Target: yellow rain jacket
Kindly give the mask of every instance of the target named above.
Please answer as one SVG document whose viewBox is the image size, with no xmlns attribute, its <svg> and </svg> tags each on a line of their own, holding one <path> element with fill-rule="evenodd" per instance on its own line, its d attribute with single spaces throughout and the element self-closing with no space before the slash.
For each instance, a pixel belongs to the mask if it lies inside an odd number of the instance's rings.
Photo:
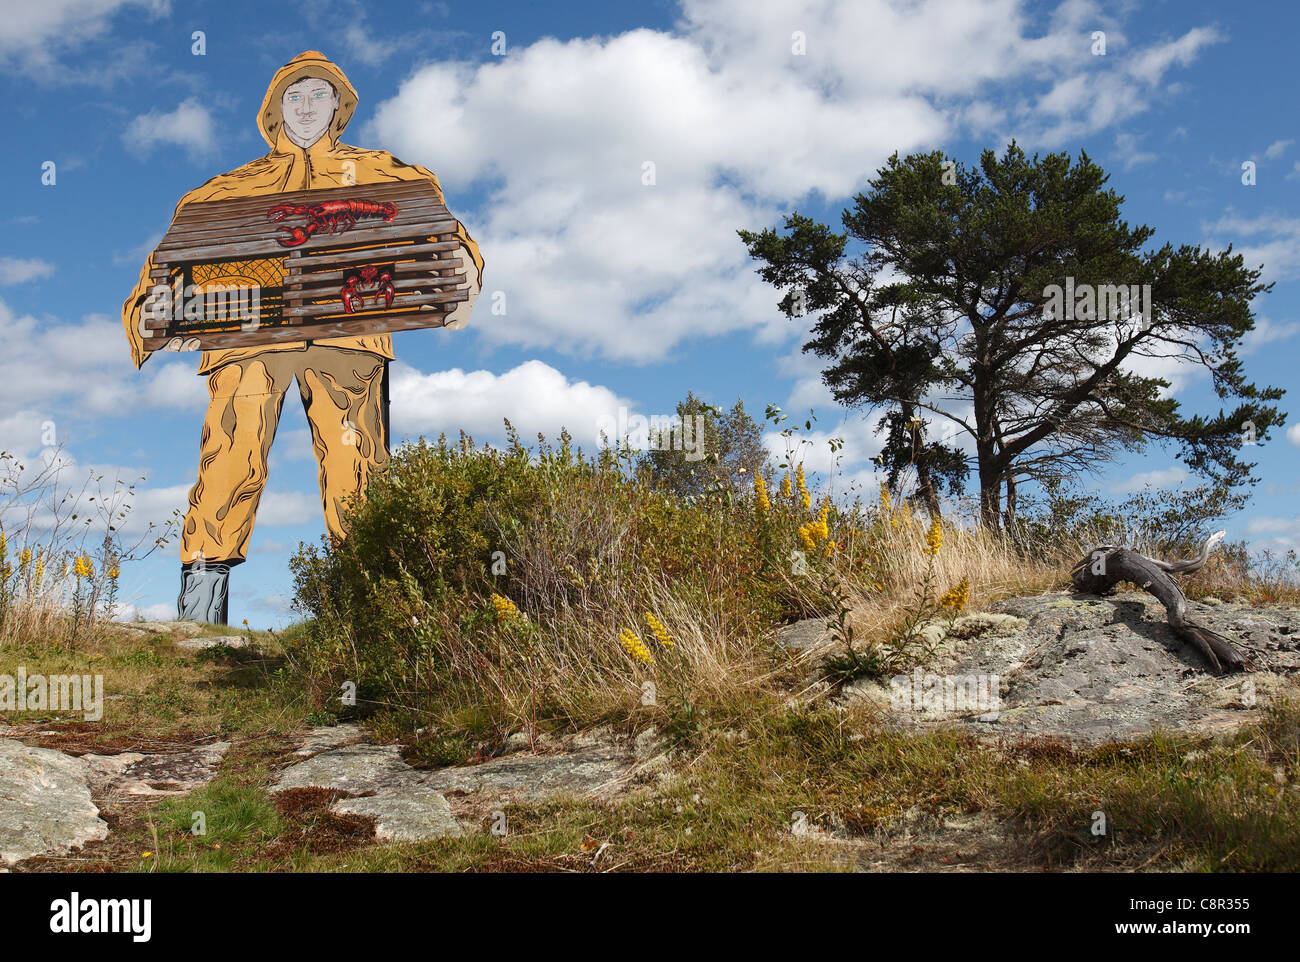
<svg viewBox="0 0 1300 962">
<path fill-rule="evenodd" d="M 225 174 L 218 175 L 180 198 L 176 211 L 191 203 L 272 194 L 289 191 L 426 179 L 442 194 L 436 175 L 422 166 L 405 164 L 386 151 L 368 150 L 342 144 L 338 139 L 356 110 L 358 95 L 342 71 L 321 53 L 307 50 L 276 72 L 265 95 L 258 118 L 259 131 L 272 149 L 268 154 Z M 284 133 L 280 102 L 286 87 L 307 77 L 323 78 L 336 86 L 340 102 L 329 131 L 307 150 L 295 145 Z M 122 318 L 135 366 L 140 367 L 148 356 L 138 329 L 142 306 L 153 284 L 149 274 L 154 266 L 152 253 L 143 266 L 138 284 L 123 305 Z M 307 341 L 241 348 L 203 351 L 198 374 L 205 374 L 228 363 L 275 351 L 306 350 Z M 311 343 L 368 352 L 389 359 L 393 358 L 390 334 L 326 338 Z M 481 286 L 483 262 L 479 247 L 458 222 L 458 235 L 472 256 Z"/>
</svg>

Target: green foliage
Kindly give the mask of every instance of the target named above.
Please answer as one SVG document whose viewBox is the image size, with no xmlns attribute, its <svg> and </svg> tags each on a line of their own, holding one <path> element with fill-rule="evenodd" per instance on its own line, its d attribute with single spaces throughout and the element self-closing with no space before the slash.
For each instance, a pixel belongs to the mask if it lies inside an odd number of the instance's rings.
<svg viewBox="0 0 1300 962">
<path fill-rule="evenodd" d="M 1240 459 L 1245 442 L 1259 443 L 1286 420 L 1274 404 L 1284 392 L 1248 382 L 1236 351 L 1255 324 L 1250 302 L 1271 288 L 1230 249 L 1218 253 L 1188 246 L 1147 249 L 1153 228 L 1129 225 L 1121 218 L 1122 197 L 1106 186 L 1108 175 L 1082 152 L 1075 162 L 1065 153 L 1029 158 L 1013 141 L 1001 157 L 987 149 L 974 169 L 936 152 L 891 158 L 843 215 L 844 234 L 795 212 L 784 219 L 784 231 L 739 232 L 765 281 L 786 291 L 779 305 L 788 316 L 818 315 L 805 349 L 828 361 L 822 377 L 840 402 L 888 410 L 889 439 L 882 456 L 893 477 L 903 468 L 914 469 L 928 502 L 940 483 L 960 483 L 959 453 L 906 428 L 916 412 L 927 410 L 970 436 L 978 478 L 982 521 L 991 528 L 1001 523 L 1004 489 L 1008 516 L 1016 514 L 1016 484 L 1076 473 L 1153 442 L 1175 446 L 1182 461 L 1212 484 L 1251 484 L 1253 464 Z M 1164 379 L 1133 374 L 1135 362 L 1178 355 L 1205 369 L 1219 398 L 1236 406 L 1213 416 L 1183 414 Z M 1061 291 L 1141 288 L 1150 286 L 1150 304 L 1124 304 L 1110 297 L 1061 304 Z"/>
<path fill-rule="evenodd" d="M 285 831 L 286 825 L 265 793 L 258 788 L 225 779 L 219 779 L 183 798 L 166 800 L 157 807 L 151 859 L 140 862 L 140 869 L 165 872 L 200 871 L 230 872 L 241 857 L 249 857 Z M 202 813 L 203 834 L 195 835 L 196 813 Z"/>
<path fill-rule="evenodd" d="M 847 541 L 849 516 L 825 506 L 826 529 L 795 573 L 790 560 L 814 514 L 790 498 L 760 509 L 753 498 L 753 474 L 685 496 L 666 489 L 664 472 L 626 469 L 615 456 L 586 457 L 562 436 L 557 447 L 542 440 L 534 453 L 512 435 L 506 449 L 478 446 L 463 435 L 457 444 L 419 442 L 401 448 L 349 516 L 350 534 L 340 546 L 303 547 L 293 561 L 297 604 L 310 618 L 294 636 L 282 639 L 288 657 L 307 680 L 315 707 L 334 710 L 345 682 L 355 683 L 359 710 L 396 712 L 417 728 L 435 724 L 460 732 L 468 715 L 485 714 L 498 729 L 580 718 L 587 722 L 639 706 L 640 684 L 653 679 L 665 704 L 716 684 L 717 675 L 748 671 L 770 628 L 780 620 L 829 607 L 817 573 L 831 563 L 833 540 Z M 739 405 L 719 424 L 726 464 L 750 465 L 747 438 L 756 439 Z M 647 613 L 654 613 L 671 639 L 666 644 L 648 627 Z M 644 656 L 618 639 L 625 630 L 645 645 Z"/>
<path fill-rule="evenodd" d="M 685 425 L 685 434 L 661 431 L 656 443 L 636 460 L 637 469 L 645 473 L 654 487 L 684 497 L 699 497 L 713 491 L 724 490 L 739 493 L 749 486 L 755 473 L 766 473 L 769 469 L 769 458 L 762 444 L 759 426 L 745 410 L 742 400 L 738 400 L 728 412 L 702 401 L 691 391 L 676 407 L 677 419 Z M 693 442 L 694 451 L 682 450 L 682 438 Z"/>
</svg>

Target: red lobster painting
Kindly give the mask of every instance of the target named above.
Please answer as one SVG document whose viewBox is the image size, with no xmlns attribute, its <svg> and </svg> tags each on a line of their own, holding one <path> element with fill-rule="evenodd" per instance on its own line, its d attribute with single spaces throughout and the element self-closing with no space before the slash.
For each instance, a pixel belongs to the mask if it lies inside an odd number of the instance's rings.
<svg viewBox="0 0 1300 962">
<path fill-rule="evenodd" d="M 374 286 L 374 297 L 377 305 L 382 295 L 386 309 L 391 307 L 395 293 L 391 277 L 391 268 L 368 265 L 359 268 L 356 273 L 350 273 L 340 293 L 344 307 L 345 313 L 352 314 L 359 307 L 364 307 L 365 295 L 360 288 Z"/>
<path fill-rule="evenodd" d="M 267 210 L 268 221 L 279 222 L 290 216 L 307 216 L 307 223 L 302 226 L 284 226 L 277 229 L 290 235 L 286 238 L 279 238 L 279 243 L 285 247 L 295 247 L 304 243 L 317 233 L 324 231 L 332 233 L 350 230 L 358 219 L 382 217 L 385 222 L 392 222 L 399 211 L 394 203 L 378 203 L 362 200 L 344 200 L 305 205 L 280 204 Z"/>
</svg>

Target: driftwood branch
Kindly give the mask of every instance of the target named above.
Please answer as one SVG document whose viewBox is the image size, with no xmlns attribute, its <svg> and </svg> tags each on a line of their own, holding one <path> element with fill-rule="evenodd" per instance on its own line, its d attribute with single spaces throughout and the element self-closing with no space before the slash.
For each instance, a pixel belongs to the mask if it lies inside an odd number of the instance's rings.
<svg viewBox="0 0 1300 962">
<path fill-rule="evenodd" d="M 1071 573 L 1071 579 L 1077 591 L 1101 595 L 1113 593 L 1121 582 L 1131 582 L 1156 597 L 1166 607 L 1168 623 L 1181 638 L 1192 643 L 1206 656 L 1216 673 L 1254 670 L 1254 665 L 1223 636 L 1207 628 L 1187 621 L 1186 597 L 1171 575 L 1194 572 L 1204 566 L 1211 550 L 1226 534 L 1219 530 L 1208 538 L 1195 558 L 1169 562 L 1148 557 L 1129 549 L 1115 546 L 1099 546 L 1076 564 Z"/>
</svg>

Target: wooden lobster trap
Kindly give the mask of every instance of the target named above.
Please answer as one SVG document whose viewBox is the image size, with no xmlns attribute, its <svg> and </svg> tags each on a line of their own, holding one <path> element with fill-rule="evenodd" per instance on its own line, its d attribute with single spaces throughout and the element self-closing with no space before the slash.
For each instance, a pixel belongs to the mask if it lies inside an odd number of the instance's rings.
<svg viewBox="0 0 1300 962">
<path fill-rule="evenodd" d="M 142 319 L 145 349 L 158 351 L 177 336 L 201 349 L 222 349 L 445 326 L 448 314 L 467 299 L 466 266 L 456 254 L 461 246 L 456 224 L 432 184 L 424 180 L 392 183 L 312 190 L 189 204 L 180 209 L 154 254 L 153 289 L 158 295 Z"/>
</svg>

